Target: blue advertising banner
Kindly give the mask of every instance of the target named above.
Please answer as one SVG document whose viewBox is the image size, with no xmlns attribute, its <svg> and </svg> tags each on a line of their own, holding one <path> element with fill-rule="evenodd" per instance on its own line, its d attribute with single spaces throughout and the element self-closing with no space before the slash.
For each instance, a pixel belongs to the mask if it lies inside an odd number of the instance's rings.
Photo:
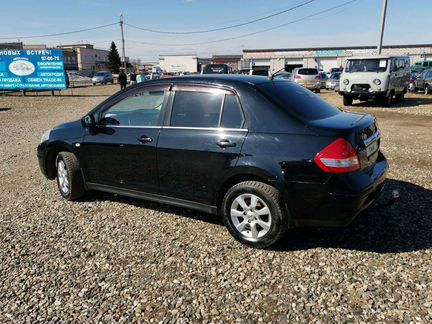
<svg viewBox="0 0 432 324">
<path fill-rule="evenodd" d="M 0 90 L 59 90 L 66 89 L 66 84 L 63 57 L 63 54 L 61 50 L 0 50 Z"/>
</svg>

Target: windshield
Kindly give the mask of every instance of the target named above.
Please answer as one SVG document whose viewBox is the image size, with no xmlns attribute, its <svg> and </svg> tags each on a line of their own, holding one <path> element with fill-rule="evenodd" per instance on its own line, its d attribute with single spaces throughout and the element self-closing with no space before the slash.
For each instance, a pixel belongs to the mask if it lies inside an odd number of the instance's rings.
<svg viewBox="0 0 432 324">
<path fill-rule="evenodd" d="M 307 121 L 328 118 L 342 112 L 339 110 L 308 90 L 292 82 L 280 81 L 274 81 L 272 82 L 268 82 L 255 86 L 269 99 L 275 102 L 280 106 L 287 111 L 300 118 Z"/>
<path fill-rule="evenodd" d="M 330 78 L 330 79 L 339 80 L 340 78 L 341 73 L 335 73 L 331 75 Z"/>
<path fill-rule="evenodd" d="M 347 62 L 345 72 L 384 72 L 387 70 L 388 60 L 389 59 L 349 59 Z"/>
<path fill-rule="evenodd" d="M 411 71 L 412 74 L 419 74 L 426 69 L 422 68 L 418 68 L 418 67 L 416 68 L 412 68 Z"/>
<path fill-rule="evenodd" d="M 97 72 L 97 74 L 96 72 L 94 76 L 104 76 L 105 74 L 105 72 Z"/>
</svg>

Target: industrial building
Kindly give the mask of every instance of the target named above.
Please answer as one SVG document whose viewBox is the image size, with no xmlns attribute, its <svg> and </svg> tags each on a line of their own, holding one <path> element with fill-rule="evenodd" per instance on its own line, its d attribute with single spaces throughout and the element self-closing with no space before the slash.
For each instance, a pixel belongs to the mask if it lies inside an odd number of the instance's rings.
<svg viewBox="0 0 432 324">
<path fill-rule="evenodd" d="M 211 61 L 210 59 L 206 59 L 200 58 L 195 54 L 180 54 L 176 55 L 159 55 L 159 66 L 161 70 L 167 72 L 172 73 L 181 72 L 196 73 L 201 71 L 201 66 L 210 63 Z"/>
<path fill-rule="evenodd" d="M 62 49 L 65 56 L 65 66 L 67 70 L 78 70 L 84 72 L 82 73 L 90 76 L 97 71 L 106 70 L 107 68 L 109 50 L 95 49 L 92 44 L 74 44 L 72 45 L 65 45 L 57 46 L 57 48 Z M 76 61 L 72 59 L 66 59 L 70 56 L 76 56 Z"/>
<path fill-rule="evenodd" d="M 306 48 L 270 49 L 247 49 L 243 50 L 243 58 L 240 62 L 240 69 L 245 70 L 252 68 L 257 69 L 269 69 L 272 73 L 283 69 L 290 71 L 297 67 L 317 67 L 328 72 L 331 68 L 344 66 L 346 58 L 354 56 L 371 55 L 377 55 L 377 50 L 376 46 L 353 46 L 351 47 L 328 47 Z M 382 55 L 405 55 L 409 56 L 412 64 L 416 62 L 428 59 L 432 59 L 432 44 L 418 44 L 414 45 L 391 45 L 383 46 L 382 51 Z"/>
</svg>

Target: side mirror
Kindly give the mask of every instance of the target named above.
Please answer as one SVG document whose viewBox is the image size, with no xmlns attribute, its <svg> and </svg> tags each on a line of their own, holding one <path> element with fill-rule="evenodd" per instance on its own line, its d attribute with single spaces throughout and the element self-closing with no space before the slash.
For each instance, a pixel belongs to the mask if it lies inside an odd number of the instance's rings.
<svg viewBox="0 0 432 324">
<path fill-rule="evenodd" d="M 92 128 L 96 127 L 96 123 L 95 118 L 93 114 L 88 114 L 81 119 L 81 123 L 83 127 Z"/>
</svg>

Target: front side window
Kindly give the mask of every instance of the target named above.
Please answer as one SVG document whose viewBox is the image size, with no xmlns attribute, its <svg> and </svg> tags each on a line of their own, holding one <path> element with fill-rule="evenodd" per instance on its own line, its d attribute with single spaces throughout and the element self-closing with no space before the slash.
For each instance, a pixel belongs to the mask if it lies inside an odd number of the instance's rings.
<svg viewBox="0 0 432 324">
<path fill-rule="evenodd" d="M 160 124 L 162 104 L 163 104 L 165 96 L 165 91 L 161 90 L 147 90 L 132 95 L 118 102 L 103 112 L 100 123 L 104 125 L 131 126 L 156 126 Z"/>
<path fill-rule="evenodd" d="M 172 109 L 170 125 L 178 127 L 200 127 L 213 128 L 218 127 L 221 108 L 224 96 L 224 93 L 201 92 L 187 91 L 177 91 L 175 95 Z"/>
</svg>

